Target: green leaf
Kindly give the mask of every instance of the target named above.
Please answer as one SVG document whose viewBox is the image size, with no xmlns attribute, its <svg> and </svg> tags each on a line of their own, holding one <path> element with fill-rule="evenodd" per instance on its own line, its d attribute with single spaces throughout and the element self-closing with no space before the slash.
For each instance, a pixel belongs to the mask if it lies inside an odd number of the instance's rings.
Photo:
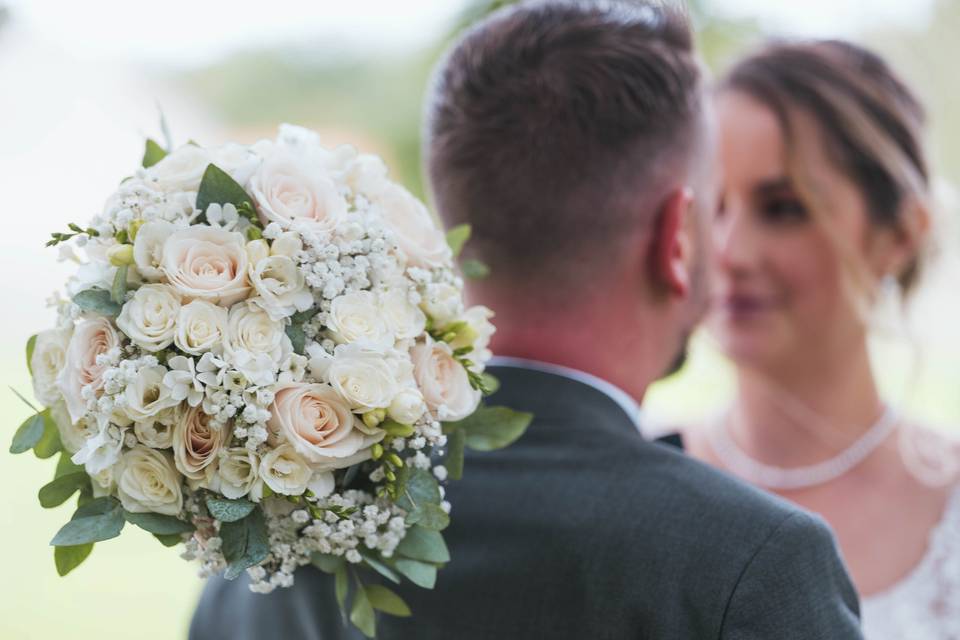
<svg viewBox="0 0 960 640">
<path fill-rule="evenodd" d="M 124 516 L 127 521 L 155 535 L 172 535 L 189 532 L 195 529 L 192 524 L 179 519 L 174 516 L 149 512 L 139 513 L 124 511 Z"/>
<path fill-rule="evenodd" d="M 118 316 L 121 310 L 121 306 L 112 300 L 111 292 L 106 290 L 93 288 L 79 292 L 72 301 L 85 311 L 96 313 L 102 315 L 113 317 Z"/>
<path fill-rule="evenodd" d="M 71 520 L 62 527 L 54 537 L 50 544 L 57 546 L 68 546 L 79 545 L 111 539 L 119 535 L 124 525 L 123 511 L 118 501 L 113 498 L 99 498 L 78 509 Z"/>
<path fill-rule="evenodd" d="M 533 413 L 518 412 L 506 407 L 495 406 L 493 407 L 481 407 L 474 413 L 463 420 L 455 423 L 448 423 L 450 429 L 462 428 L 466 436 L 465 445 L 479 451 L 490 451 L 506 447 L 518 439 L 525 431 L 533 419 Z"/>
<path fill-rule="evenodd" d="M 334 574 L 342 567 L 345 566 L 346 561 L 343 556 L 338 556 L 316 552 L 311 553 L 311 563 L 316 567 L 325 573 Z"/>
<path fill-rule="evenodd" d="M 365 552 L 361 552 L 362 557 L 367 565 L 382 576 L 391 581 L 398 584 L 400 583 L 400 576 L 390 567 L 383 562 L 372 553 Z"/>
<path fill-rule="evenodd" d="M 148 168 L 156 164 L 168 154 L 158 143 L 151 139 L 147 139 L 143 158 L 142 165 L 144 168 Z"/>
<path fill-rule="evenodd" d="M 429 589 L 433 589 L 435 585 L 437 573 L 437 566 L 432 564 L 405 558 L 398 558 L 394 564 L 396 569 L 413 583 L 423 588 Z"/>
<path fill-rule="evenodd" d="M 213 517 L 222 522 L 236 522 L 246 517 L 256 508 L 256 504 L 247 500 L 241 499 L 231 499 L 208 497 L 206 503 L 208 510 Z"/>
<path fill-rule="evenodd" d="M 49 407 L 40 413 L 44 420 L 44 431 L 40 440 L 34 447 L 34 454 L 41 459 L 46 459 L 51 457 L 61 451 L 62 447 L 60 439 L 59 430 L 52 416 Z"/>
<path fill-rule="evenodd" d="M 402 488 L 397 503 L 401 508 L 412 512 L 421 509 L 427 504 L 437 504 L 442 500 L 437 479 L 427 470 L 406 466 L 401 469 L 398 478 L 398 486 Z"/>
<path fill-rule="evenodd" d="M 400 617 L 407 617 L 411 615 L 410 607 L 405 603 L 401 597 L 385 586 L 374 584 L 364 586 L 364 590 L 373 608 L 388 614 Z"/>
<path fill-rule="evenodd" d="M 209 205 L 215 203 L 223 205 L 231 202 L 239 209 L 245 205 L 251 210 L 255 210 L 253 200 L 237 182 L 227 173 L 215 165 L 210 163 L 205 170 L 198 191 L 196 205 L 196 209 L 204 213 Z"/>
<path fill-rule="evenodd" d="M 54 479 L 77 472 L 84 472 L 84 466 L 73 463 L 71 459 L 71 454 L 66 451 L 62 451 L 55 471 Z"/>
<path fill-rule="evenodd" d="M 460 266 L 464 276 L 470 279 L 482 279 L 487 277 L 490 273 L 490 269 L 486 264 L 474 259 L 469 259 L 462 262 Z"/>
<path fill-rule="evenodd" d="M 468 224 L 461 224 L 449 230 L 446 234 L 446 240 L 455 258 L 460 255 L 463 247 L 471 235 L 471 226 Z"/>
<path fill-rule="evenodd" d="M 88 544 L 65 546 L 56 546 L 54 550 L 54 555 L 57 571 L 60 576 L 65 576 L 82 563 L 90 554 L 93 548 L 93 543 L 86 543 Z"/>
<path fill-rule="evenodd" d="M 338 605 L 344 611 L 349 584 L 346 564 L 344 563 L 335 570 L 335 594 Z"/>
<path fill-rule="evenodd" d="M 260 509 L 254 509 L 246 518 L 233 522 L 224 522 L 220 529 L 220 536 L 222 540 L 222 552 L 228 564 L 224 577 L 229 580 L 235 579 L 247 568 L 257 565 L 265 559 L 269 553 L 269 546 L 266 526 L 263 513 Z"/>
<path fill-rule="evenodd" d="M 350 615 L 350 620 L 367 638 L 374 638 L 376 630 L 374 610 L 364 588 L 359 588 L 355 593 Z"/>
<path fill-rule="evenodd" d="M 128 265 L 123 265 L 117 268 L 111 290 L 111 300 L 117 304 L 122 306 L 124 302 L 127 291 L 127 285 Z"/>
<path fill-rule="evenodd" d="M 294 352 L 300 355 L 305 355 L 305 349 L 306 335 L 301 325 L 295 324 L 290 324 L 285 327 L 285 332 L 291 342 Z"/>
<path fill-rule="evenodd" d="M 36 413 L 25 420 L 17 430 L 14 435 L 9 451 L 14 454 L 22 453 L 31 449 L 40 441 L 44 434 L 45 422 L 41 413 Z"/>
<path fill-rule="evenodd" d="M 450 522 L 450 517 L 438 504 L 428 503 L 419 510 L 415 523 L 425 528 L 440 531 L 449 526 Z"/>
<path fill-rule="evenodd" d="M 447 434 L 447 455 L 444 462 L 448 472 L 448 478 L 455 480 L 460 480 L 463 474 L 465 446 L 466 436 L 464 430 L 460 428 L 455 428 Z"/>
<path fill-rule="evenodd" d="M 52 481 L 41 488 L 38 493 L 39 502 L 43 508 L 52 508 L 61 505 L 67 500 L 76 492 L 85 486 L 89 485 L 90 481 L 89 476 L 83 470 L 66 475 L 63 475 L 56 478 Z"/>
<path fill-rule="evenodd" d="M 407 530 L 406 534 L 396 549 L 397 553 L 407 558 L 434 563 L 444 563 L 450 560 L 449 552 L 443 539 L 442 534 L 437 531 L 425 528 L 420 525 L 416 525 Z"/>
<path fill-rule="evenodd" d="M 31 364 L 33 353 L 35 349 L 37 339 L 38 335 L 32 335 L 28 340 L 26 346 L 26 357 L 28 370 L 31 376 L 33 375 L 32 364 Z"/>
<path fill-rule="evenodd" d="M 174 546 L 183 542 L 183 537 L 178 534 L 154 534 L 154 537 L 159 541 L 166 547 L 170 547 Z"/>
</svg>

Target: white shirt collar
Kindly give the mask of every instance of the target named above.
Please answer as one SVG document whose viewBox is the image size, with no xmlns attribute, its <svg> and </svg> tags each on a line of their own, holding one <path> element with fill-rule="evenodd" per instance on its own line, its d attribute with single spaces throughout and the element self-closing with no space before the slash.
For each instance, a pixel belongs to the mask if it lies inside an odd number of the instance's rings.
<svg viewBox="0 0 960 640">
<path fill-rule="evenodd" d="M 641 422 L 641 407 L 634 398 L 617 386 L 592 374 L 569 367 L 540 361 L 522 358 L 505 356 L 495 356 L 489 361 L 489 366 L 522 368 L 544 372 L 568 378 L 589 386 L 605 394 L 622 408 L 638 430 L 642 431 Z"/>
</svg>

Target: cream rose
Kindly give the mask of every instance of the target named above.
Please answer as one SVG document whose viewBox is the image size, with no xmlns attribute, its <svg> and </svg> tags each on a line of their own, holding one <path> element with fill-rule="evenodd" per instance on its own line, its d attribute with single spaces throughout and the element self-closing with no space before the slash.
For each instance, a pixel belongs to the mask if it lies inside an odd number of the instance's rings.
<svg viewBox="0 0 960 640">
<path fill-rule="evenodd" d="M 310 462 L 328 469 L 340 468 L 354 464 L 369 457 L 369 447 L 384 437 L 384 432 L 378 429 L 372 436 L 358 429 L 358 421 L 345 401 L 327 384 L 291 383 L 276 388 L 274 401 L 270 408 L 271 416 L 268 425 L 274 442 L 285 441 L 292 445 L 296 451 Z M 362 452 L 363 457 L 358 459 L 357 454 Z"/>
<path fill-rule="evenodd" d="M 326 374 L 332 387 L 345 399 L 352 409 L 369 410 L 388 407 L 398 390 L 399 386 L 394 365 L 385 350 L 372 349 L 360 344 L 337 345 L 333 358 L 327 366 Z"/>
<path fill-rule="evenodd" d="M 150 182 L 165 191 L 197 191 L 207 166 L 212 162 L 212 157 L 208 150 L 193 144 L 187 144 L 170 153 L 146 171 L 151 180 Z"/>
<path fill-rule="evenodd" d="M 98 317 L 81 321 L 75 329 L 68 346 L 65 363 L 57 383 L 66 403 L 71 419 L 75 421 L 79 420 L 86 411 L 86 402 L 82 395 L 83 388 L 90 385 L 97 397 L 102 393 L 103 383 L 102 376 L 108 365 L 97 363 L 97 357 L 119 346 L 119 337 L 107 318 Z"/>
<path fill-rule="evenodd" d="M 259 471 L 260 478 L 267 486 L 277 494 L 290 495 L 300 495 L 305 491 L 311 480 L 313 472 L 303 457 L 289 444 L 281 444 L 264 455 L 260 462 Z"/>
<path fill-rule="evenodd" d="M 65 330 L 49 330 L 39 333 L 36 337 L 33 352 L 30 361 L 34 394 L 37 399 L 46 406 L 51 406 L 59 401 L 62 396 L 57 384 L 57 379 L 66 364 L 67 351 L 70 341 L 70 332 Z"/>
<path fill-rule="evenodd" d="M 171 397 L 170 389 L 164 385 L 164 377 L 167 372 L 166 366 L 159 365 L 151 367 L 144 367 L 139 370 L 135 380 L 128 384 L 124 391 L 124 413 L 131 420 L 135 422 L 142 422 L 154 417 L 163 410 L 177 405 L 179 403 Z"/>
<path fill-rule="evenodd" d="M 338 191 L 336 184 L 328 177 L 322 167 L 309 161 L 305 155 L 278 147 L 276 152 L 262 163 L 250 182 L 251 194 L 256 201 L 261 222 L 265 225 L 275 222 L 288 229 L 294 222 L 304 224 L 311 230 L 317 232 L 330 232 L 342 222 L 347 213 L 347 203 Z"/>
<path fill-rule="evenodd" d="M 176 290 L 164 284 L 149 284 L 139 288 L 131 299 L 125 303 L 117 320 L 117 325 L 135 344 L 148 351 L 154 352 L 162 350 L 172 343 L 177 329 L 177 318 L 181 310 L 180 297 Z"/>
<path fill-rule="evenodd" d="M 305 311 L 313 305 L 313 296 L 306 286 L 303 274 L 292 259 L 283 255 L 274 255 L 261 260 L 250 268 L 250 280 L 259 297 L 252 300 L 266 311 L 273 320 L 281 320 L 292 315 L 298 311 Z"/>
<path fill-rule="evenodd" d="M 390 418 L 402 424 L 411 425 L 417 422 L 423 415 L 426 411 L 426 406 L 422 395 L 419 390 L 412 388 L 405 388 L 400 390 L 390 403 L 388 410 L 388 414 Z"/>
<path fill-rule="evenodd" d="M 194 226 L 174 233 L 164 243 L 161 263 L 162 269 L 169 281 L 187 300 L 202 299 L 225 306 L 229 306 L 245 298 L 249 292 L 247 277 L 248 261 L 243 234 L 205 226 Z"/>
<path fill-rule="evenodd" d="M 254 304 L 242 303 L 231 308 L 228 315 L 227 337 L 224 347 L 228 353 L 235 354 L 240 351 L 247 351 L 254 354 L 267 354 L 274 362 L 281 363 L 292 350 L 291 343 L 285 332 L 285 324 L 283 320 L 274 320 L 260 307 Z"/>
<path fill-rule="evenodd" d="M 337 297 L 332 301 L 326 324 L 334 341 L 341 344 L 352 343 L 361 343 L 377 347 L 391 347 L 394 343 L 394 337 L 374 294 L 368 291 L 356 291 Z"/>
<path fill-rule="evenodd" d="M 428 408 L 442 421 L 456 421 L 467 417 L 475 411 L 480 401 L 481 392 L 472 388 L 466 371 L 462 365 L 454 359 L 450 346 L 443 342 L 428 341 L 417 345 L 410 351 L 414 366 L 414 375 Z"/>
<path fill-rule="evenodd" d="M 452 255 L 444 233 L 434 221 L 426 207 L 415 197 L 398 185 L 391 183 L 384 188 L 376 199 L 382 210 L 383 219 L 395 235 L 400 249 L 412 265 L 427 268 L 441 267 L 450 263 Z"/>
<path fill-rule="evenodd" d="M 142 225 L 137 232 L 134 241 L 134 260 L 137 270 L 143 278 L 149 281 L 160 281 L 164 276 L 161 266 L 163 247 L 167 239 L 176 229 L 175 225 L 163 220 L 153 220 Z"/>
<path fill-rule="evenodd" d="M 219 463 L 220 491 L 226 498 L 237 499 L 252 493 L 259 479 L 258 470 L 260 463 L 259 455 L 245 447 L 233 447 L 224 450 L 221 454 Z"/>
<path fill-rule="evenodd" d="M 422 310 L 410 301 L 409 293 L 404 288 L 393 288 L 382 294 L 379 301 L 382 315 L 394 337 L 398 340 L 406 340 L 415 338 L 421 335 L 425 329 L 426 317 Z"/>
<path fill-rule="evenodd" d="M 220 451 L 230 438 L 230 426 L 215 428 L 211 423 L 211 417 L 202 411 L 201 407 L 192 407 L 184 412 L 174 431 L 173 442 L 174 459 L 177 469 L 186 477 L 193 480 L 204 480 L 206 467 L 216 462 Z"/>
<path fill-rule="evenodd" d="M 203 300 L 195 300 L 181 307 L 176 324 L 176 331 L 174 335 L 174 343 L 180 350 L 193 355 L 199 355 L 208 351 L 214 351 L 221 346 L 226 335 L 228 322 L 228 313 L 227 309 Z"/>
<path fill-rule="evenodd" d="M 131 512 L 152 512 L 174 516 L 179 514 L 184 504 L 179 476 L 174 468 L 171 456 L 164 452 L 138 445 L 126 452 L 121 457 L 116 476 L 118 496 L 124 509 Z"/>
</svg>

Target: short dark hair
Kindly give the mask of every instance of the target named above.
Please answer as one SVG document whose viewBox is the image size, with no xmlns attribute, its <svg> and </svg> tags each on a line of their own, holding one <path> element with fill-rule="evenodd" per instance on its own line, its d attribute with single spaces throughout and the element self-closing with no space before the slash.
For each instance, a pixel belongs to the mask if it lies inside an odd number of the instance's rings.
<svg viewBox="0 0 960 640">
<path fill-rule="evenodd" d="M 434 76 L 426 114 L 427 171 L 438 211 L 448 225 L 470 223 L 474 232 L 466 254 L 491 264 L 494 274 L 528 282 L 575 275 L 585 263 L 600 262 L 599 254 L 615 257 L 619 241 L 644 222 L 637 198 L 663 172 L 686 158 L 701 109 L 700 69 L 693 53 L 692 37 L 686 13 L 662 4 L 638 1 L 556 1 L 524 3 L 503 9 L 469 30 L 449 52 Z"/>
</svg>

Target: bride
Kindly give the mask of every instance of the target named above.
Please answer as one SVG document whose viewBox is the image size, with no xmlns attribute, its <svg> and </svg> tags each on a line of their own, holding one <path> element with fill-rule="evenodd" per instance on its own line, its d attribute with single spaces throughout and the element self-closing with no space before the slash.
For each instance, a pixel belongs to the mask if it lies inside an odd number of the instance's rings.
<svg viewBox="0 0 960 640">
<path fill-rule="evenodd" d="M 862 616 L 867 640 L 893 639 L 940 640 L 960 638 L 960 491 L 957 487 L 955 447 L 902 414 L 879 394 L 868 356 L 868 311 L 891 286 L 908 295 L 918 276 L 920 250 L 927 232 L 928 173 L 922 142 L 924 113 L 916 98 L 879 57 L 854 45 L 833 41 L 773 44 L 737 64 L 718 90 L 725 195 L 715 220 L 717 288 L 710 329 L 736 366 L 738 390 L 730 410 L 705 428 L 691 429 L 684 435 L 690 453 L 821 515 L 831 524 L 862 599 Z"/>
</svg>

